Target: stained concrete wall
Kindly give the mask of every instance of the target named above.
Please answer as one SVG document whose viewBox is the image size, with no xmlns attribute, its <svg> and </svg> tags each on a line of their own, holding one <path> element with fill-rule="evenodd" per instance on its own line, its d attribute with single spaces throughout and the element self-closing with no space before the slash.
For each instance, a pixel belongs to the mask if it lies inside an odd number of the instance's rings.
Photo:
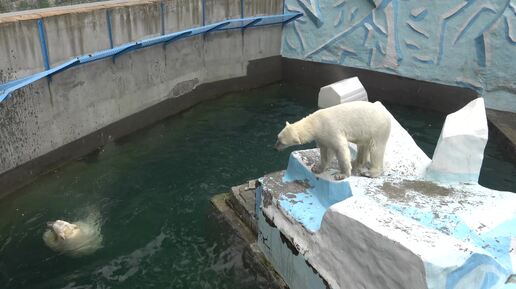
<svg viewBox="0 0 516 289">
<path fill-rule="evenodd" d="M 10 13 L 0 15 L 0 83 L 15 79 L 44 70 L 44 64 L 37 23 L 38 18 L 43 20 L 47 41 L 49 58 L 51 68 L 74 57 L 110 48 L 108 13 L 110 13 L 112 35 L 114 46 L 129 42 L 160 35 L 162 33 L 160 0 L 125 1 L 117 0 L 97 3 Z M 283 0 L 205 0 L 205 23 L 209 24 L 231 18 L 240 18 L 243 11 L 244 17 L 279 14 L 283 11 Z M 164 0 L 164 32 L 169 33 L 203 25 L 203 0 Z M 244 3 L 243 10 L 240 4 Z"/>
<path fill-rule="evenodd" d="M 64 155 L 78 157 L 76 152 L 59 154 L 52 159 L 44 158 L 72 143 L 77 143 L 71 150 L 86 152 L 95 148 L 112 137 L 108 130 L 95 141 L 78 141 L 113 124 L 150 109 L 158 110 L 162 103 L 177 99 L 173 106 L 164 106 L 171 110 L 169 114 L 161 110 L 158 114 L 163 117 L 194 104 L 200 100 L 237 89 L 250 88 L 281 80 L 281 61 L 279 57 L 282 27 L 278 25 L 265 27 L 212 33 L 176 41 L 167 46 L 159 45 L 131 52 L 118 57 L 114 63 L 111 58 L 75 67 L 53 76 L 51 81 L 43 79 L 14 93 L 0 104 L 0 183 L 15 185 L 19 183 L 14 178 L 25 180 L 41 172 L 50 165 L 54 165 L 65 159 Z M 51 60 L 53 64 L 63 61 L 70 55 L 84 54 L 108 46 L 104 33 L 106 9 L 94 10 L 83 13 L 56 15 L 44 19 L 50 42 Z M 0 26 L 0 33 L 6 33 L 18 41 L 10 42 L 0 38 L 0 49 L 11 49 L 17 58 L 0 54 L 0 62 L 3 70 L 14 71 L 8 78 L 43 69 L 39 56 L 37 37 L 31 34 L 15 33 L 16 29 L 27 29 L 22 31 L 32 31 L 35 20 L 31 20 L 13 22 Z M 112 8 L 112 17 L 116 43 L 142 38 L 158 33 L 161 26 L 155 16 L 159 8 L 155 2 L 146 4 Z M 170 17 L 165 26 L 168 31 L 190 24 L 200 24 L 199 4 L 180 4 L 187 0 L 177 0 L 175 4 L 167 3 L 166 15 Z M 207 2 L 207 9 L 213 9 L 207 21 L 214 22 L 228 16 L 240 17 L 240 7 L 233 7 L 238 1 L 222 1 Z M 116 137 L 156 120 L 156 113 L 127 122 L 112 135 Z M 269 14 L 277 14 L 279 5 L 275 5 Z M 25 49 L 33 62 L 21 57 L 24 53 Z M 228 14 L 224 12 L 227 7 L 231 7 Z M 184 17 L 185 25 L 181 22 L 180 17 Z"/>
<path fill-rule="evenodd" d="M 149 5 L 143 5 L 124 7 L 124 6 L 111 9 L 111 13 L 112 29 L 114 46 L 115 46 L 145 38 L 149 38 L 161 34 L 160 10 L 159 3 L 157 2 Z"/>
<path fill-rule="evenodd" d="M 4 82 L 18 78 L 18 77 L 28 75 L 42 70 L 44 66 L 43 58 L 41 56 L 41 50 L 38 33 L 37 20 L 26 20 L 28 21 L 18 22 L 0 23 L 0 82 Z"/>
<path fill-rule="evenodd" d="M 182 0 L 175 0 L 173 1 L 167 1 L 164 6 L 165 20 L 164 27 L 165 25 L 165 33 L 169 33 L 186 29 L 193 27 L 200 26 L 202 22 L 202 5 L 200 1 Z"/>
<path fill-rule="evenodd" d="M 110 47 L 109 37 L 107 31 L 107 21 L 106 12 L 102 10 L 95 10 L 90 13 L 76 13 L 52 16 L 43 18 L 48 46 L 48 50 L 51 66 L 61 63 L 73 57 L 105 49 Z M 31 39 L 39 45 L 39 37 Z M 42 60 L 40 48 L 38 57 Z M 35 69 L 41 69 L 41 66 L 34 66 Z"/>
<path fill-rule="evenodd" d="M 516 112 L 516 72 L 515 68 L 516 62 L 516 0 L 499 0 L 465 1 L 460 0 L 440 1 L 427 0 L 415 1 L 389 0 L 380 1 L 362 0 L 337 1 L 331 0 L 285 0 L 286 10 L 304 12 L 305 16 L 286 26 L 283 36 L 282 55 L 286 57 L 367 69 L 408 77 L 415 79 L 474 89 L 485 98 L 488 108 Z"/>
</svg>

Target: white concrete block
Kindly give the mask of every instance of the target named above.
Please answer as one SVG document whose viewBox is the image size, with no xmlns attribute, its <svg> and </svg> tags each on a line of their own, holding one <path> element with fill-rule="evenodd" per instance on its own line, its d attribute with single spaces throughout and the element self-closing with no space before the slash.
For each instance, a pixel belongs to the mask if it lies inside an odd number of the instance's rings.
<svg viewBox="0 0 516 289">
<path fill-rule="evenodd" d="M 447 116 L 446 120 L 444 125 L 430 165 L 427 171 L 427 179 L 448 183 L 460 182 L 467 183 L 477 183 L 483 159 L 484 151 L 488 138 L 488 127 L 487 120 L 483 98 L 477 98 L 458 111 Z"/>
<path fill-rule="evenodd" d="M 364 101 L 368 101 L 368 97 L 366 91 L 357 76 L 352 78 L 345 79 L 335 83 L 322 87 L 320 90 L 318 98 L 318 106 L 321 108 L 325 108 L 333 106 L 342 103 L 360 100 Z"/>
<path fill-rule="evenodd" d="M 510 276 L 516 272 L 516 194 L 491 190 L 476 184 L 450 184 L 436 183 L 424 180 L 430 160 L 415 143 L 408 133 L 392 117 L 391 134 L 385 154 L 386 165 L 384 174 L 377 178 L 353 176 L 341 181 L 335 181 L 330 175 L 338 170 L 337 162 L 332 162 L 328 171 L 315 177 L 309 168 L 320 158 L 318 149 L 296 151 L 291 154 L 287 171 L 268 175 L 262 178 L 261 216 L 267 219 L 259 222 L 259 241 L 262 249 L 270 252 L 267 256 L 278 271 L 289 280 L 317 280 L 320 275 L 332 289 L 347 288 L 392 289 L 508 289 L 505 283 Z M 474 115 L 469 128 L 474 131 L 480 121 Z M 275 242 L 271 242 L 272 230 L 281 237 Z M 306 289 L 298 284 L 288 282 L 292 289 Z M 464 129 L 459 127 L 454 134 L 460 136 Z M 309 288 L 325 288 L 318 283 Z M 446 131 L 446 136 L 454 135 L 451 129 Z M 292 253 L 285 248 L 289 241 Z M 308 272 L 312 267 L 314 274 Z"/>
</svg>

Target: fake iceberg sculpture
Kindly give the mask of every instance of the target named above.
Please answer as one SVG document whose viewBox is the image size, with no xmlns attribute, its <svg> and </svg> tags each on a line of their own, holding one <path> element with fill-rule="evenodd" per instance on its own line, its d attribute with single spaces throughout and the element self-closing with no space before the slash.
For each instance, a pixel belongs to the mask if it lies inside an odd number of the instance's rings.
<svg viewBox="0 0 516 289">
<path fill-rule="evenodd" d="M 369 178 L 355 175 L 337 182 L 331 176 L 339 170 L 336 159 L 323 174 L 314 175 L 310 168 L 320 158 L 318 149 L 295 151 L 291 154 L 287 170 L 266 175 L 260 181 L 257 216 L 258 220 L 258 245 L 269 261 L 292 289 L 347 288 L 388 289 L 514 289 L 513 279 L 516 272 L 516 194 L 488 189 L 474 183 L 443 183 L 428 181 L 426 175 L 431 161 L 391 114 L 391 133 L 385 153 L 385 173 L 377 178 Z M 467 106 L 467 111 L 478 110 L 481 100 Z M 471 120 L 467 123 L 482 122 L 482 115 L 479 120 Z"/>
<path fill-rule="evenodd" d="M 352 78 L 345 79 L 323 87 L 320 90 L 318 98 L 318 104 L 319 108 L 325 108 L 333 106 L 342 103 L 360 100 L 367 101 L 368 99 L 367 93 L 357 76 Z"/>
<path fill-rule="evenodd" d="M 430 165 L 427 172 L 427 178 L 436 181 L 449 183 L 456 182 L 477 183 L 479 176 L 484 154 L 484 150 L 488 139 L 488 127 L 487 120 L 483 98 L 477 98 L 458 111 L 447 116 Z"/>
</svg>

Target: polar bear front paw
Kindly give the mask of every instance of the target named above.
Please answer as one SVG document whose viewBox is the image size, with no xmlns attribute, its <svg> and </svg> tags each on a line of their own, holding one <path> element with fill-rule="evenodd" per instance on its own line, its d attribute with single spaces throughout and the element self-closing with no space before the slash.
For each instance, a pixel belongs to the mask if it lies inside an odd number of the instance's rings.
<svg viewBox="0 0 516 289">
<path fill-rule="evenodd" d="M 338 174 L 335 174 L 334 177 L 335 180 L 342 180 L 348 177 L 346 174 L 341 174 L 342 173 Z"/>
<path fill-rule="evenodd" d="M 319 174 L 323 172 L 324 171 L 324 167 L 323 169 L 320 165 L 314 165 L 311 167 L 311 171 L 316 174 Z"/>
</svg>

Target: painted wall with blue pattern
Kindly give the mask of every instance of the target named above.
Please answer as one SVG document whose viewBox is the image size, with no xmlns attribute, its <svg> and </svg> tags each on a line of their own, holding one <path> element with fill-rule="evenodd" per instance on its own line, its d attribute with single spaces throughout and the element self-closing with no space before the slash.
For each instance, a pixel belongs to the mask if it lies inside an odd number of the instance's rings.
<svg viewBox="0 0 516 289">
<path fill-rule="evenodd" d="M 285 26 L 283 37 L 282 52 L 283 57 L 302 59 L 381 71 L 427 81 L 472 88 L 485 97 L 487 107 L 502 110 L 516 112 L 516 0 L 285 0 L 285 11 L 303 12 L 305 16 Z"/>
</svg>

